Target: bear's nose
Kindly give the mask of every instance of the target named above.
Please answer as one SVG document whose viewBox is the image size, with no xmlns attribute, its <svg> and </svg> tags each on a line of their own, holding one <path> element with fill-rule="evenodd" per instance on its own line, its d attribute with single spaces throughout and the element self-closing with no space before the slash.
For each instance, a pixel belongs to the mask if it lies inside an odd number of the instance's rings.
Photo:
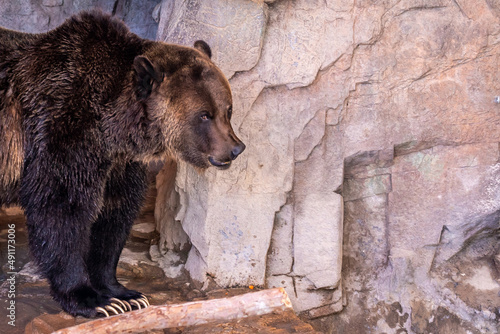
<svg viewBox="0 0 500 334">
<path fill-rule="evenodd" d="M 234 146 L 231 152 L 231 159 L 233 160 L 245 150 L 246 146 L 241 141 L 238 145 Z"/>
</svg>

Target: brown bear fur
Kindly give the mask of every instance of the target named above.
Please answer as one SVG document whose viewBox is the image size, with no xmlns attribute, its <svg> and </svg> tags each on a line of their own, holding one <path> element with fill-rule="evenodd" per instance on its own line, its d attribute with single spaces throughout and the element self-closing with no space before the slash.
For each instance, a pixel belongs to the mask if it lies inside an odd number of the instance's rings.
<svg viewBox="0 0 500 334">
<path fill-rule="evenodd" d="M 119 256 L 141 203 L 146 186 L 145 162 L 158 158 L 171 157 L 184 160 L 200 168 L 213 166 L 224 169 L 246 148 L 231 129 L 232 98 L 228 82 L 210 59 L 211 51 L 207 44 L 199 40 L 193 48 L 142 39 L 131 33 L 121 21 L 100 12 L 86 12 L 71 18 L 54 30 L 41 34 L 27 34 L 0 28 L 0 205 L 22 204 L 26 214 L 30 249 L 39 267 L 50 283 L 53 296 L 66 311 L 74 315 L 96 316 L 96 307 L 107 305 L 113 297 L 126 300 L 140 297 L 140 293 L 127 289 L 117 282 L 115 274 Z"/>
</svg>

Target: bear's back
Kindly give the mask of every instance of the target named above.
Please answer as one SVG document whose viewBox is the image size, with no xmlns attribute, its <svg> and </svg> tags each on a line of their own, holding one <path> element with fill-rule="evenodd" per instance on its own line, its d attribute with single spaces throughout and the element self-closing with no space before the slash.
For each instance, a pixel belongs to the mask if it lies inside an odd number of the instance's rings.
<svg viewBox="0 0 500 334">
<path fill-rule="evenodd" d="M 80 13 L 68 19 L 60 26 L 48 32 L 40 34 L 29 34 L 0 28 L 0 206 L 4 204 L 12 204 L 16 202 L 24 161 L 33 143 L 43 139 L 45 144 L 52 142 L 65 143 L 82 140 L 98 127 L 106 106 L 120 95 L 131 73 L 134 57 L 141 53 L 147 41 L 130 32 L 124 23 L 106 14 L 96 11 Z"/>
<path fill-rule="evenodd" d="M 134 58 L 142 52 L 144 40 L 129 31 L 123 22 L 108 15 L 94 11 L 84 12 L 67 20 L 59 27 L 42 35 L 27 47 L 25 52 L 17 67 L 16 76 L 19 80 L 15 83 L 21 87 L 22 93 L 26 93 L 27 97 L 50 94 L 55 90 L 62 92 L 57 96 L 52 95 L 52 99 L 65 99 L 60 103 L 77 103 L 81 105 L 92 101 L 102 105 L 121 91 L 121 85 L 132 67 Z M 72 94 L 72 90 L 78 90 L 78 95 Z"/>
</svg>

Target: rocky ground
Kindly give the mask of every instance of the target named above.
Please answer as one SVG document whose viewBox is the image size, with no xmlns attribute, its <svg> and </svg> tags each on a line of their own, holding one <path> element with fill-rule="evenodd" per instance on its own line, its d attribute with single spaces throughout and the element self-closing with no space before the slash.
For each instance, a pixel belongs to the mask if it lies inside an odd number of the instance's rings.
<svg viewBox="0 0 500 334">
<path fill-rule="evenodd" d="M 26 231 L 25 220 L 21 210 L 16 208 L 6 210 L 0 213 L 0 251 L 1 267 L 0 278 L 2 283 L 0 287 L 1 313 L 1 333 L 47 333 L 87 321 L 81 317 L 73 317 L 63 312 L 57 303 L 50 297 L 48 283 L 38 274 L 29 256 Z M 183 275 L 175 279 L 167 278 L 162 270 L 151 261 L 137 265 L 131 264 L 130 258 L 135 254 L 149 253 L 149 237 L 154 237 L 154 233 L 144 233 L 144 227 L 152 223 L 153 216 L 144 213 L 136 225 L 142 227 L 135 230 L 128 241 L 124 252 L 127 256 L 119 264 L 118 272 L 119 280 L 129 288 L 138 290 L 146 294 L 153 305 L 180 303 L 197 300 L 227 297 L 249 292 L 249 288 L 215 290 L 207 293 L 201 292 Z M 310 325 L 302 321 L 292 311 L 264 316 L 249 318 L 234 322 L 206 325 L 189 328 L 178 328 L 159 331 L 159 333 L 311 333 L 317 333 Z M 9 264 L 7 240 L 15 235 L 15 261 Z M 9 325 L 8 310 L 11 300 L 15 300 L 15 326 Z M 11 288 L 10 272 L 19 272 L 15 277 L 15 288 Z M 15 234 L 9 232 L 10 224 L 15 224 Z M 14 292 L 16 297 L 8 296 Z M 14 269 L 9 267 L 14 264 Z"/>
</svg>

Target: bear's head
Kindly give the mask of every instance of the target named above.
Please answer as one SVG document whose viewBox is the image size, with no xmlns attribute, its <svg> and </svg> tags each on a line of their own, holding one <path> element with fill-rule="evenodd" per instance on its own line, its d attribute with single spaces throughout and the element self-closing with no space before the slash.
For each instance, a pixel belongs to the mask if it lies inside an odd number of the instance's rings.
<svg viewBox="0 0 500 334">
<path fill-rule="evenodd" d="M 246 149 L 244 143 L 235 135 L 230 122 L 232 114 L 232 96 L 229 83 L 219 68 L 215 66 L 211 60 L 211 49 L 204 41 L 197 41 L 193 48 L 157 42 L 142 55 L 135 58 L 134 63 L 138 98 L 147 105 L 148 117 L 158 124 L 165 149 L 171 154 L 197 167 L 202 168 L 213 166 L 223 169 L 228 168 L 233 160 Z"/>
</svg>

